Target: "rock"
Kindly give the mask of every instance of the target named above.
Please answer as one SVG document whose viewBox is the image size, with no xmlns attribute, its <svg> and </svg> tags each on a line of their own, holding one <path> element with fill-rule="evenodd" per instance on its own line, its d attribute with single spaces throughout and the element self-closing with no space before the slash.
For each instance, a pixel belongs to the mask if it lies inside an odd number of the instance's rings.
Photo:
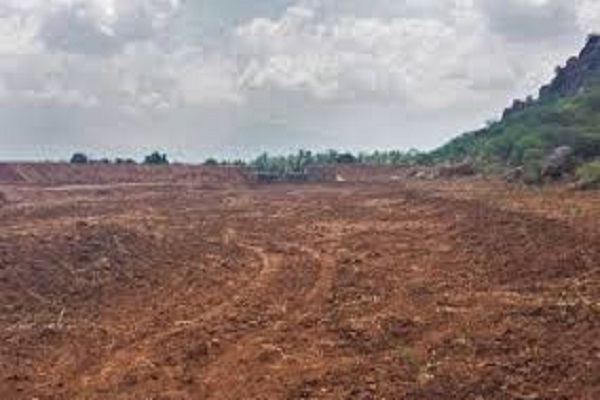
<svg viewBox="0 0 600 400">
<path fill-rule="evenodd" d="M 505 119 L 518 112 L 526 109 L 528 105 L 529 104 L 521 100 L 514 100 L 512 106 L 504 110 L 503 117 L 501 118 Z"/>
<path fill-rule="evenodd" d="M 0 193 L 0 207 L 8 203 L 8 199 L 5 193 L 1 192 Z"/>
<path fill-rule="evenodd" d="M 600 69 L 600 35 L 589 35 L 586 45 L 579 55 L 568 60 L 566 66 L 557 68 L 556 71 L 556 76 L 550 84 L 543 87 L 540 92 L 540 99 L 544 100 L 552 98 L 572 96 L 577 94 L 592 82 Z"/>
<path fill-rule="evenodd" d="M 503 175 L 503 179 L 508 182 L 513 183 L 518 182 L 523 180 L 525 169 L 524 171 L 524 167 L 520 167 L 514 168 L 509 171 Z"/>
<path fill-rule="evenodd" d="M 469 161 L 465 161 L 457 164 L 450 164 L 441 166 L 437 168 L 436 175 L 441 178 L 448 178 L 457 177 L 472 176 L 476 174 L 476 172 L 473 163 Z"/>
<path fill-rule="evenodd" d="M 569 189 L 576 191 L 581 191 L 596 190 L 600 189 L 600 182 L 586 181 L 578 181 L 569 185 Z"/>
<path fill-rule="evenodd" d="M 568 146 L 562 146 L 553 150 L 544 160 L 542 164 L 542 178 L 559 179 L 565 175 L 573 173 L 575 166 L 573 158 L 574 150 Z"/>
<path fill-rule="evenodd" d="M 431 180 L 435 178 L 434 173 L 434 171 L 430 168 L 416 168 L 409 172 L 407 176 L 414 179 L 419 180 Z"/>
<path fill-rule="evenodd" d="M 586 45 L 577 57 L 571 57 L 567 62 L 565 66 L 556 68 L 556 74 L 552 82 L 542 87 L 539 92 L 539 101 L 545 101 L 560 98 L 570 97 L 578 94 L 594 83 L 600 70 L 600 35 L 593 34 L 588 37 Z M 505 110 L 503 116 L 503 120 L 529 107 L 537 102 L 530 97 L 526 100 L 514 100 L 512 105 Z"/>
</svg>

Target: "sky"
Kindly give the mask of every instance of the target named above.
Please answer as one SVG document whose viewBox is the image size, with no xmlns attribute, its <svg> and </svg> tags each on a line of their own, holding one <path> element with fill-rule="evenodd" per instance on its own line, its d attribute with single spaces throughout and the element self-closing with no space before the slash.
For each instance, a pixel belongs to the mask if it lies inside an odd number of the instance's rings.
<svg viewBox="0 0 600 400">
<path fill-rule="evenodd" d="M 156 149 L 167 152 L 175 160 L 194 162 L 211 156 L 235 158 L 252 156 L 262 151 L 287 152 L 303 148 L 319 150 L 430 149 L 463 132 L 473 130 L 498 117 L 514 98 L 523 98 L 551 79 L 555 67 L 580 50 L 588 33 L 600 30 L 600 0 L 118 0 L 0 0 L 0 160 L 67 159 L 73 152 L 82 151 L 96 157 L 141 156 Z"/>
</svg>

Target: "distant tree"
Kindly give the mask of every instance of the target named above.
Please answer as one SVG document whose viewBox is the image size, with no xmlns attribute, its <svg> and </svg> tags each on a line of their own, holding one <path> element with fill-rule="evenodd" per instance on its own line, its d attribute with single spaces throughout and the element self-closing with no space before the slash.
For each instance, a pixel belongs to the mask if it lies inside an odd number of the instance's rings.
<svg viewBox="0 0 600 400">
<path fill-rule="evenodd" d="M 486 120 L 485 123 L 486 128 L 489 129 L 493 127 L 495 125 L 499 123 L 500 122 L 496 119 L 493 118 Z"/>
<path fill-rule="evenodd" d="M 355 164 L 357 161 L 357 157 L 350 153 L 342 153 L 337 155 L 336 160 L 335 160 L 337 164 Z"/>
<path fill-rule="evenodd" d="M 217 166 L 219 165 L 219 161 L 213 158 L 208 158 L 204 163 L 205 166 Z"/>
<path fill-rule="evenodd" d="M 83 153 L 77 153 L 73 154 L 70 160 L 70 163 L 73 164 L 88 164 L 90 160 L 89 160 L 88 156 Z"/>
<path fill-rule="evenodd" d="M 153 153 L 145 157 L 144 162 L 144 164 L 149 165 L 166 165 L 170 164 L 166 154 L 163 154 L 156 151 L 156 152 Z"/>
<path fill-rule="evenodd" d="M 116 158 L 114 162 L 116 163 L 114 164 L 125 165 L 123 164 L 130 165 L 136 164 L 136 161 L 130 158 L 122 159 L 124 158 Z"/>
</svg>

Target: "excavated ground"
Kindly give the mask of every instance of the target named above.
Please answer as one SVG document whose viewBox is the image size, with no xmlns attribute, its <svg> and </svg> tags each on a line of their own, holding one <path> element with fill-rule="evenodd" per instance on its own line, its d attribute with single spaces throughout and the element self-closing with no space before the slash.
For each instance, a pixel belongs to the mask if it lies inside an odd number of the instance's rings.
<svg viewBox="0 0 600 400">
<path fill-rule="evenodd" d="M 482 181 L 412 183 L 392 182 L 214 188 L 175 184 L 56 187 L 0 186 L 6 198 L 0 207 L 0 399 L 599 399 L 600 395 L 600 197 L 597 193 L 573 194 L 560 189 L 522 190 Z"/>
</svg>

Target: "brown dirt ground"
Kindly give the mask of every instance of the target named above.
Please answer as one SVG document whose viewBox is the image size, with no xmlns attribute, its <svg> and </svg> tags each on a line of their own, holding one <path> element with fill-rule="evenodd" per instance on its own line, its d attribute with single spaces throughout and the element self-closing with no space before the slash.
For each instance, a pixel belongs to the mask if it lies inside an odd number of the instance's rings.
<svg viewBox="0 0 600 400">
<path fill-rule="evenodd" d="M 0 186 L 9 202 L 0 206 L 0 399 L 578 399 L 600 399 L 600 194 L 574 194 L 559 188 L 537 191 L 476 180 L 439 182 L 408 182 L 212 187 L 190 184 L 70 186 L 64 187 Z"/>
</svg>

